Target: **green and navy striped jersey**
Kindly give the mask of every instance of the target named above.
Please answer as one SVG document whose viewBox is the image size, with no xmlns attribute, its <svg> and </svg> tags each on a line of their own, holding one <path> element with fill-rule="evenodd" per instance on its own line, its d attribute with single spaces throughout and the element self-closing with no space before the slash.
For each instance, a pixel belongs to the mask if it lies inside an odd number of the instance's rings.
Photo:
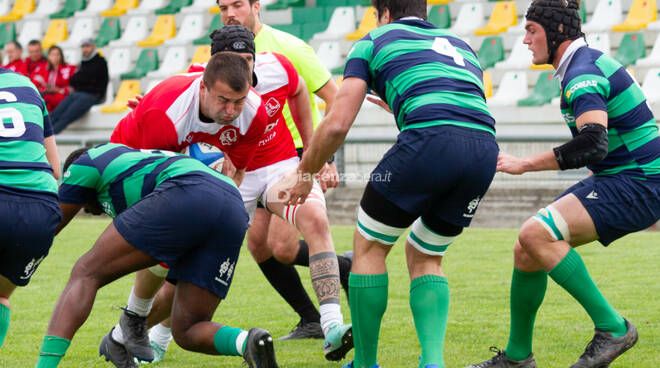
<svg viewBox="0 0 660 368">
<path fill-rule="evenodd" d="M 398 129 L 402 131 L 411 128 L 419 128 L 440 125 L 452 125 L 487 131 L 493 134 L 495 122 L 486 104 L 483 86 L 483 72 L 474 51 L 461 39 L 445 30 L 438 29 L 430 23 L 418 18 L 404 18 L 374 30 L 355 43 L 347 59 L 343 78 L 354 77 L 361 79 L 385 101 L 394 113 Z"/>
<path fill-rule="evenodd" d="M 28 78 L 4 68 L 0 68 L 0 191 L 33 197 L 54 199 L 57 194 L 57 183 L 54 177 L 52 168 L 47 160 L 44 144 L 44 138 L 53 135 L 52 127 L 44 101 L 35 87 Z"/>
<path fill-rule="evenodd" d="M 82 204 L 95 199 L 99 202 L 107 214 L 114 217 L 140 200 L 169 178 L 193 174 L 211 176 L 236 187 L 232 180 L 207 166 L 200 161 L 191 157 L 167 151 L 151 150 L 136 150 L 120 144 L 109 143 L 100 145 L 89 150 L 74 161 L 64 174 L 62 183 L 59 190 L 59 197 L 61 203 Z"/>
<path fill-rule="evenodd" d="M 660 180 L 660 138 L 658 134 L 658 126 L 639 84 L 635 80 L 619 62 L 597 50 L 586 47 L 581 47 L 576 50 L 565 71 L 562 81 L 561 111 L 573 135 L 578 135 L 575 119 L 585 112 L 595 110 L 606 111 L 608 115 L 608 135 L 609 141 L 608 154 L 601 162 L 587 167 L 596 175 L 626 174 L 644 180 L 649 179 Z"/>
</svg>

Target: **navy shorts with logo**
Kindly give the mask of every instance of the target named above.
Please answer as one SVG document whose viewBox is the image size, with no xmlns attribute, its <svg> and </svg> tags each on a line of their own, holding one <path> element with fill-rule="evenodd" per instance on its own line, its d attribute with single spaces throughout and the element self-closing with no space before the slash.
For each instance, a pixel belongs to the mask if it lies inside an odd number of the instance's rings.
<svg viewBox="0 0 660 368">
<path fill-rule="evenodd" d="M 56 228 L 61 220 L 61 211 L 55 198 L 49 199 L 42 199 L 11 194 L 0 191 L 0 274 L 17 286 L 26 286 L 39 265 L 47 255 L 52 244 Z"/>
<path fill-rule="evenodd" d="M 495 173 L 499 149 L 494 136 L 488 132 L 454 126 L 445 125 L 416 129 L 409 129 L 400 133 L 396 143 L 385 155 L 371 174 L 370 183 L 376 191 L 396 206 L 414 216 L 423 216 L 425 221 L 433 222 L 437 220 L 461 227 L 468 227 L 480 202 L 490 185 Z M 363 208 L 372 218 L 374 211 Z M 376 220 L 381 221 L 388 216 L 376 216 Z"/>
<path fill-rule="evenodd" d="M 169 265 L 168 279 L 186 281 L 210 291 L 221 298 L 225 298 L 233 277 L 240 250 L 248 225 L 248 216 L 238 189 L 207 174 L 192 174 L 168 179 L 141 200 L 118 215 L 114 220 L 114 225 L 127 242 L 158 260 Z"/>
<path fill-rule="evenodd" d="M 591 176 L 577 183 L 564 192 L 558 199 L 570 193 L 574 194 L 581 202 L 593 220 L 600 241 L 605 247 L 615 240 L 628 234 L 648 228 L 660 220 L 660 182 L 636 180 L 626 175 L 612 175 L 610 176 Z"/>
</svg>

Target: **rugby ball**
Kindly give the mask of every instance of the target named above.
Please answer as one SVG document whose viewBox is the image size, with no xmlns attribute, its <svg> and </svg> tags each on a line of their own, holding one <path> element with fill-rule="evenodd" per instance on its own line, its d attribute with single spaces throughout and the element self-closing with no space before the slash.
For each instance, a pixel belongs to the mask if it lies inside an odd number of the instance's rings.
<svg viewBox="0 0 660 368">
<path fill-rule="evenodd" d="M 217 171 L 221 171 L 223 166 L 224 160 L 224 153 L 217 147 L 207 143 L 202 142 L 198 142 L 190 145 L 185 148 L 182 152 L 184 154 L 199 160 L 208 166 Z"/>
</svg>

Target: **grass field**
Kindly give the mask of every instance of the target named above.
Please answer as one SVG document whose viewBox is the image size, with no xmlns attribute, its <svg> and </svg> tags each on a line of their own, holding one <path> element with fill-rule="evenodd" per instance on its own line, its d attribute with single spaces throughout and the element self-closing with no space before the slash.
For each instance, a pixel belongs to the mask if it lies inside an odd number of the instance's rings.
<svg viewBox="0 0 660 368">
<path fill-rule="evenodd" d="M 446 367 L 461 367 L 490 357 L 488 346 L 496 345 L 503 349 L 506 345 L 508 326 L 508 294 L 512 262 L 511 248 L 517 234 L 515 230 L 468 229 L 450 249 L 444 262 L 451 289 L 451 303 L 445 347 Z M 579 251 L 597 283 L 613 305 L 637 326 L 640 336 L 638 344 L 611 367 L 660 367 L 660 309 L 657 301 L 660 291 L 658 262 L 660 258 L 660 235 L 656 232 L 645 232 L 624 238 L 607 249 L 595 244 L 584 246 Z M 76 220 L 57 237 L 50 254 L 42 264 L 27 288 L 18 289 L 12 297 L 12 321 L 7 339 L 0 352 L 0 368 L 33 367 L 55 302 L 64 286 L 74 261 L 88 249 L 110 220 L 82 218 Z M 276 337 L 286 334 L 297 322 L 297 317 L 268 284 L 244 248 L 228 299 L 222 302 L 214 317 L 215 321 L 242 328 L 257 326 L 266 328 Z M 580 355 L 593 333 L 591 321 L 575 301 L 550 280 L 545 302 L 540 311 L 535 332 L 535 356 L 540 367 L 567 367 Z M 389 302 L 381 331 L 379 364 L 386 368 L 417 367 L 419 347 L 408 305 L 409 286 L 401 241 L 392 252 L 388 263 L 390 279 Z M 111 367 L 97 355 L 100 338 L 118 321 L 119 307 L 125 304 L 134 276 L 127 276 L 100 290 L 93 310 L 87 322 L 77 333 L 61 367 Z M 280 367 L 339 367 L 338 363 L 326 362 L 322 356 L 320 340 L 276 342 L 275 346 Z M 172 344 L 165 361 L 154 367 L 240 367 L 242 359 L 231 357 L 214 357 L 187 352 Z M 350 249 L 353 229 L 349 227 L 333 227 L 333 234 L 338 252 Z M 301 268 L 300 273 L 312 296 L 307 268 Z M 346 321 L 350 321 L 350 315 L 342 293 L 343 311 Z"/>
</svg>

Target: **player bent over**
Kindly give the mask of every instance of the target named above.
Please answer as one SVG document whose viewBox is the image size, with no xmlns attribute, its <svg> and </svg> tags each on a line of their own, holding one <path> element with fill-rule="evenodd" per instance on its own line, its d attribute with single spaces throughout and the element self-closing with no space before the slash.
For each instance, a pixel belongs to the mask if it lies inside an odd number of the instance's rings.
<svg viewBox="0 0 660 368">
<path fill-rule="evenodd" d="M 250 367 L 277 367 L 270 334 L 263 329 L 253 328 L 247 331 L 215 323 L 210 321 L 220 301 L 225 297 L 232 280 L 248 220 L 240 195 L 233 181 L 192 158 L 168 152 L 135 150 L 119 144 L 104 144 L 91 149 L 81 149 L 72 153 L 65 164 L 65 176 L 59 192 L 63 218 L 57 231 L 64 227 L 82 207 L 99 215 L 103 210 L 114 219 L 98 239 L 92 249 L 76 262 L 69 280 L 56 305 L 40 353 L 37 368 L 56 367 L 66 351 L 73 336 L 89 315 L 98 289 L 124 275 L 163 262 L 171 266 L 168 278 L 178 281 L 172 312 L 172 329 L 175 341 L 185 349 L 208 354 L 243 356 Z M 119 367 L 136 367 L 131 354 L 113 339 L 111 330 L 103 339 L 99 352 Z"/>
<path fill-rule="evenodd" d="M 617 313 L 601 293 L 589 274 L 581 258 L 573 248 L 598 240 L 605 246 L 627 234 L 645 229 L 660 219 L 660 139 L 657 125 L 640 87 L 621 64 L 599 51 L 588 47 L 580 28 L 579 1 L 537 0 L 531 4 L 526 14 L 526 34 L 524 42 L 533 51 L 533 64 L 552 64 L 561 83 L 561 110 L 574 138 L 569 142 L 550 151 L 524 158 L 501 154 L 498 161 L 498 171 L 519 175 L 529 171 L 571 169 L 587 166 L 594 174 L 576 184 L 522 225 L 514 251 L 514 269 L 510 289 L 511 319 L 509 338 L 506 349 L 487 361 L 470 366 L 480 368 L 505 367 L 536 368 L 532 350 L 533 331 L 536 314 L 544 299 L 548 276 L 575 298 L 589 315 L 595 326 L 595 335 L 572 368 L 606 367 L 616 358 L 634 345 L 638 337 L 635 327 Z"/>
</svg>

